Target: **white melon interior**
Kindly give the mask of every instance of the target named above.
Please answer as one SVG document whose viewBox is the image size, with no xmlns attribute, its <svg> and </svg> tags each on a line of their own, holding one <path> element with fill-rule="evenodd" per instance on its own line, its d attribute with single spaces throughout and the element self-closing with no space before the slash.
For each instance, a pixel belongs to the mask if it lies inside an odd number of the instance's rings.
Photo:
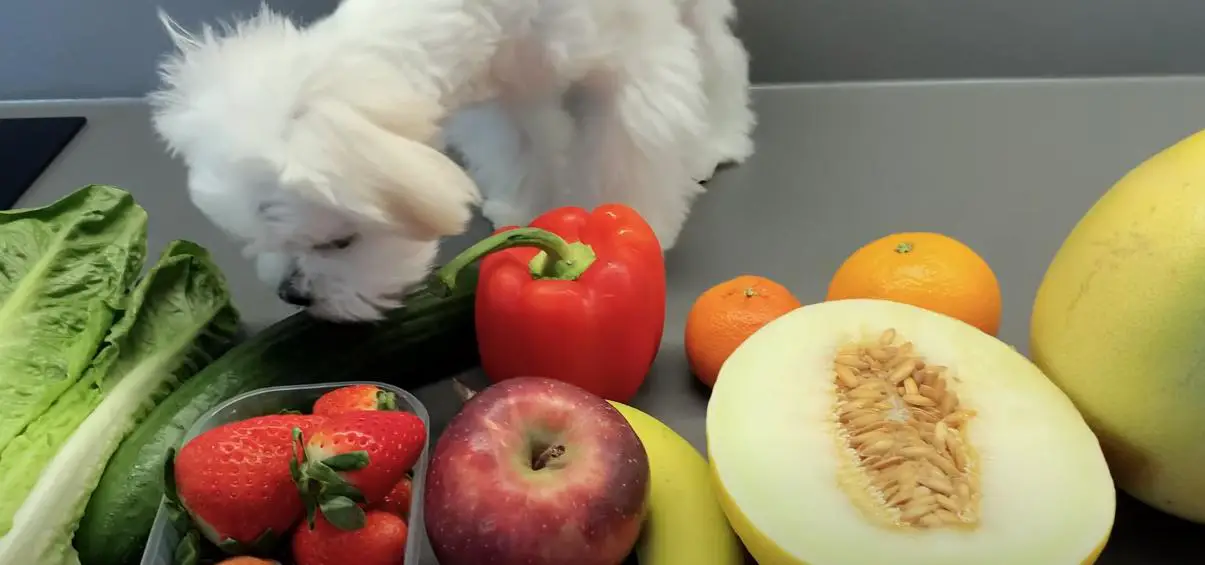
<svg viewBox="0 0 1205 565">
<path fill-rule="evenodd" d="M 962 322 L 915 307 L 880 300 L 845 300 L 805 306 L 771 323 L 748 339 L 725 363 L 710 399 L 707 416 L 708 451 L 720 485 L 759 534 L 775 542 L 787 554 L 772 562 L 818 565 L 1071 565 L 1083 562 L 1105 541 L 1114 521 L 1115 497 L 1113 484 L 1098 442 L 1068 398 L 1029 361 L 1006 344 Z M 928 364 L 950 367 L 948 385 L 960 396 L 963 407 L 977 411 L 966 433 L 979 455 L 982 499 L 979 525 L 972 530 L 895 528 L 868 521 L 837 483 L 839 457 L 846 457 L 835 440 L 833 359 L 837 348 L 854 340 L 873 340 L 888 327 L 896 328 L 900 340 L 909 340 Z"/>
</svg>

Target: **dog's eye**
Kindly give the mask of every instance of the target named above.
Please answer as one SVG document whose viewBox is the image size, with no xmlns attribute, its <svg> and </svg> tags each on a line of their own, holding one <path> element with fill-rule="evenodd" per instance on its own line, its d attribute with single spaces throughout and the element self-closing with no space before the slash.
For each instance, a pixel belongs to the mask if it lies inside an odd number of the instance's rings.
<svg viewBox="0 0 1205 565">
<path fill-rule="evenodd" d="M 347 248 L 354 243 L 357 237 L 356 235 L 350 235 L 328 241 L 314 246 L 314 249 L 321 251 L 342 250 Z"/>
</svg>

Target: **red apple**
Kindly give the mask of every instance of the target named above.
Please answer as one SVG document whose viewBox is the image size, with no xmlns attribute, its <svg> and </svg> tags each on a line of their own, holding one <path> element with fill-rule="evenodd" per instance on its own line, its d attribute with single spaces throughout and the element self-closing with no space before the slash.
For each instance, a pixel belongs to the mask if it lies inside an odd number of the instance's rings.
<svg viewBox="0 0 1205 565">
<path fill-rule="evenodd" d="M 618 565 L 625 560 L 640 534 L 651 474 L 645 448 L 624 417 L 602 398 L 570 384 L 550 379 L 525 377 L 501 381 L 471 398 L 447 426 L 435 447 L 426 482 L 424 516 L 428 536 L 440 565 Z"/>
</svg>

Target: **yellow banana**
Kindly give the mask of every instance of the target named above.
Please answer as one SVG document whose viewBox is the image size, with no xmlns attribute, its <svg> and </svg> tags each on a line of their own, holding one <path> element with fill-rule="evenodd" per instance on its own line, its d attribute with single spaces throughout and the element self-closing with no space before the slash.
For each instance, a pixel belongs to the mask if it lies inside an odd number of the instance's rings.
<svg viewBox="0 0 1205 565">
<path fill-rule="evenodd" d="M 646 520 L 636 550 L 640 565 L 742 565 L 745 561 L 741 543 L 729 525 L 716 497 L 707 462 L 691 444 L 663 423 L 636 408 L 612 401 L 612 405 L 625 417 L 646 448 L 651 472 L 651 486 Z"/>
</svg>

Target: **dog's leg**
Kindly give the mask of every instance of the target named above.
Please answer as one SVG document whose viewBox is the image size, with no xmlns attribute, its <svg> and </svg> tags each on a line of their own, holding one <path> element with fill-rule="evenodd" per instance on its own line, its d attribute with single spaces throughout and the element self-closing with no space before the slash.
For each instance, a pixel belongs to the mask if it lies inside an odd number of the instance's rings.
<svg viewBox="0 0 1205 565">
<path fill-rule="evenodd" d="M 512 110 L 528 144 L 525 156 L 529 173 L 525 178 L 516 195 L 514 207 L 524 210 L 523 224 L 543 212 L 559 205 L 573 204 L 572 200 L 564 198 L 567 190 L 576 180 L 568 176 L 566 148 L 571 146 L 574 136 L 575 123 L 563 106 L 559 94 L 540 95 L 525 101 Z"/>
<path fill-rule="evenodd" d="M 649 25 L 645 30 L 635 30 L 625 38 L 625 49 L 614 70 L 595 73 L 574 87 L 568 103 L 581 129 L 572 152 L 574 172 L 574 197 L 584 205 L 611 202 L 623 203 L 636 209 L 654 229 L 663 247 L 667 249 L 675 244 L 694 197 L 703 190 L 692 176 L 692 155 L 707 132 L 704 95 L 699 61 L 693 52 L 694 39 L 688 29 L 680 25 L 670 28 Z"/>
<path fill-rule="evenodd" d="M 756 118 L 750 106 L 749 79 L 749 55 L 730 27 L 736 15 L 732 0 L 697 0 L 685 15 L 686 24 L 696 33 L 703 74 L 704 86 L 707 97 L 709 127 L 711 132 L 701 149 L 710 155 L 710 163 L 700 165 L 707 176 L 695 177 L 704 180 L 711 176 L 717 166 L 727 163 L 742 163 L 754 150 L 750 134 L 756 123 Z"/>
<path fill-rule="evenodd" d="M 473 106 L 457 113 L 445 124 L 444 137 L 462 156 L 467 169 L 483 194 L 482 215 L 496 227 L 527 224 L 538 215 L 559 202 L 559 188 L 565 181 L 565 150 L 573 138 L 573 123 L 557 99 L 547 100 L 497 101 Z"/>
<path fill-rule="evenodd" d="M 526 212 L 512 206 L 521 190 L 528 172 L 524 166 L 531 161 L 526 156 L 525 143 L 522 132 L 501 102 L 491 101 L 462 108 L 448 118 L 443 127 L 443 141 L 460 154 L 467 172 L 477 185 L 483 196 L 482 215 L 496 226 L 523 223 Z"/>
</svg>

